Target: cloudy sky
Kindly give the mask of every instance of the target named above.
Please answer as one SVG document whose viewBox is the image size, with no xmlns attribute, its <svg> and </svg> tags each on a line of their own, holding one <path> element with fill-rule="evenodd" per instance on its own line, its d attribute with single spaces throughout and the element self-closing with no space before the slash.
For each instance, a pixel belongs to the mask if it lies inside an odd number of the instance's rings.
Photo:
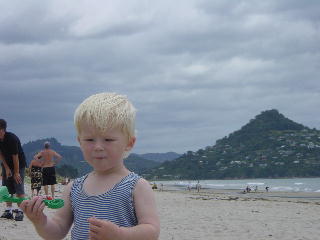
<svg viewBox="0 0 320 240">
<path fill-rule="evenodd" d="M 28 0 L 22 1 L 16 0 L 4 1 L 0 0 L 0 117 L 8 121 L 8 130 L 17 134 L 23 143 L 41 138 L 54 137 L 64 145 L 77 145 L 73 121 L 73 113 L 78 104 L 90 95 L 98 92 L 111 91 L 127 95 L 137 108 L 137 143 L 133 152 L 140 153 L 173 151 L 183 153 L 189 150 L 194 151 L 216 143 L 215 141 L 235 131 L 264 110 L 277 109 L 288 118 L 312 128 L 320 129 L 320 112 L 319 108 L 320 90 L 320 0 L 298 0 L 168 0 L 154 1 L 140 0 L 122 1 L 98 0 L 42 1 Z"/>
</svg>

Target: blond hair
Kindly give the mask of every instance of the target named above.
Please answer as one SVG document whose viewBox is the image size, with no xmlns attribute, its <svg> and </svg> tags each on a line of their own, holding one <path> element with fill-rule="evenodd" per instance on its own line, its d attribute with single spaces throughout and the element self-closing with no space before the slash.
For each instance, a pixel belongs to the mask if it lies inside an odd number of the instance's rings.
<svg viewBox="0 0 320 240">
<path fill-rule="evenodd" d="M 135 136 L 135 120 L 136 110 L 126 96 L 113 93 L 108 93 L 99 93 L 91 96 L 84 100 L 78 107 L 75 112 L 74 117 L 74 122 L 78 135 L 81 133 L 81 128 L 82 124 L 87 124 L 93 127 L 99 131 L 104 132 L 111 129 L 119 129 L 127 136 L 128 140 Z"/>
</svg>

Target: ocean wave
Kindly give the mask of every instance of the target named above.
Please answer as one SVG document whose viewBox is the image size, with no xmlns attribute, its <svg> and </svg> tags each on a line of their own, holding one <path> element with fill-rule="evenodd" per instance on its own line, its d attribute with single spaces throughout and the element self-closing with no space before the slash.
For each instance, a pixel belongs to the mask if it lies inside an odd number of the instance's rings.
<svg viewBox="0 0 320 240">
<path fill-rule="evenodd" d="M 291 187 L 282 186 L 278 186 L 276 187 L 272 187 L 271 190 L 274 191 L 292 191 L 295 189 Z"/>
<path fill-rule="evenodd" d="M 246 184 L 251 185 L 256 185 L 261 186 L 266 184 L 262 182 L 249 182 Z"/>
<path fill-rule="evenodd" d="M 225 187 L 228 185 L 226 184 L 206 184 L 207 186 L 212 187 Z"/>
</svg>

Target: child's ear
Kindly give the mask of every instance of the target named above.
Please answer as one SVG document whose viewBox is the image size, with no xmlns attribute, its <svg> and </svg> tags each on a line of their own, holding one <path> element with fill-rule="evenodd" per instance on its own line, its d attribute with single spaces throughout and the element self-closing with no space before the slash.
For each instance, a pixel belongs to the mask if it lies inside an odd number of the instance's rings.
<svg viewBox="0 0 320 240">
<path fill-rule="evenodd" d="M 132 149 L 136 141 L 136 137 L 131 137 L 129 140 L 127 147 L 126 151 L 127 150 L 128 151 Z"/>
</svg>

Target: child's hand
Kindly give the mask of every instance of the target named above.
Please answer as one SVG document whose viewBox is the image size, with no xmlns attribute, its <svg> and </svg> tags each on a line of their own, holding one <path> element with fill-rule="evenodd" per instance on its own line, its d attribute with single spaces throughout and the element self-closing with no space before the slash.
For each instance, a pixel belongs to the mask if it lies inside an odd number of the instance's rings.
<svg viewBox="0 0 320 240">
<path fill-rule="evenodd" d="M 35 224 L 39 224 L 41 223 L 43 224 L 46 219 L 46 215 L 43 212 L 45 205 L 41 196 L 36 196 L 32 198 L 34 199 L 29 200 L 25 200 L 21 203 L 20 207 L 30 220 L 31 221 Z"/>
<path fill-rule="evenodd" d="M 115 224 L 111 222 L 103 220 L 98 219 L 94 217 L 92 217 L 88 219 L 88 220 L 90 224 L 89 227 L 89 234 L 90 240 L 116 240 L 121 239 L 121 228 Z"/>
</svg>

